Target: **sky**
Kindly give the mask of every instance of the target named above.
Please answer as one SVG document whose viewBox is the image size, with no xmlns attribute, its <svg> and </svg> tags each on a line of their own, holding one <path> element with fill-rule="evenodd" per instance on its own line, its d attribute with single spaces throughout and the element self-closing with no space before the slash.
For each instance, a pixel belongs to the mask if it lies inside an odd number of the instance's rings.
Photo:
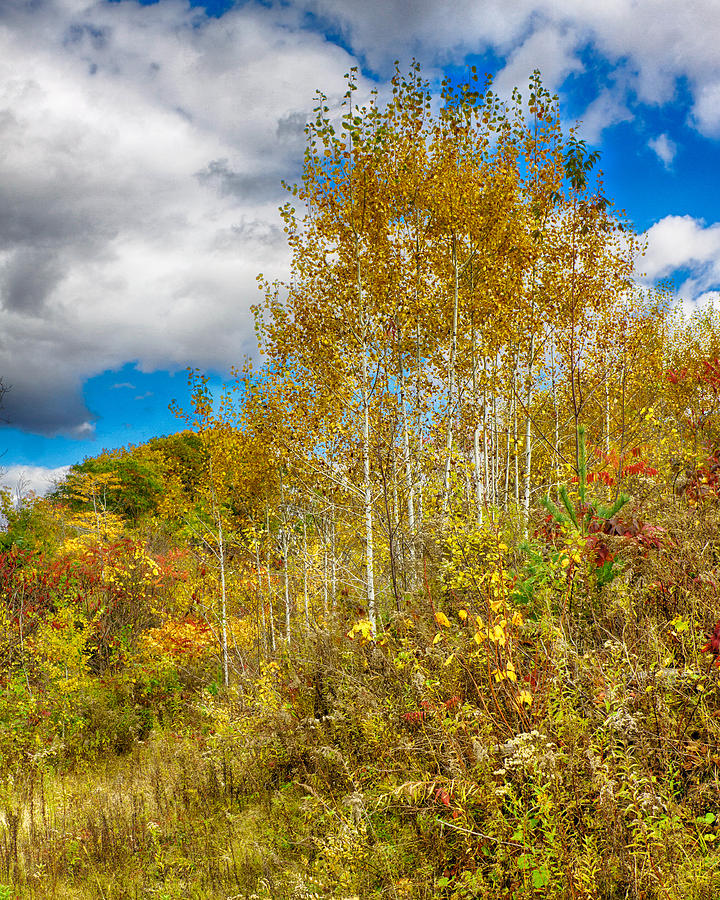
<svg viewBox="0 0 720 900">
<path fill-rule="evenodd" d="M 217 382 L 256 348 L 250 305 L 259 299 L 256 275 L 282 279 L 290 262 L 277 208 L 286 198 L 280 182 L 298 180 L 304 145 L 304 127 L 319 89 L 335 103 L 345 90 L 344 74 L 355 65 L 361 72 L 361 89 L 385 88 L 397 58 L 405 69 L 415 57 L 432 83 L 471 64 L 495 76 L 495 89 L 506 96 L 536 69 L 560 99 L 562 115 L 601 156 L 607 190 L 649 243 L 641 274 L 647 284 L 670 278 L 687 308 L 719 299 L 720 277 L 720 10 L 717 0 L 451 0 L 265 0 L 258 2 L 163 0 L 0 0 L 0 377 L 7 388 L 0 413 L 0 464 L 8 487 L 42 491 L 70 465 L 105 450 L 137 443 L 183 426 L 167 409 L 171 400 L 187 403 L 186 367 L 199 367 Z"/>
</svg>

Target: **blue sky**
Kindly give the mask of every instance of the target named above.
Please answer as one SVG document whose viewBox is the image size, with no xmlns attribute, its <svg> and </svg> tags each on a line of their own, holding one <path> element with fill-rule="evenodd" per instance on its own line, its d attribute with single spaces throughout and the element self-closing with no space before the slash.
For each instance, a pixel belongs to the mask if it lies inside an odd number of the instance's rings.
<svg viewBox="0 0 720 900">
<path fill-rule="evenodd" d="M 603 5 L 585 0 L 370 0 L 277 0 L 195 3 L 184 0 L 3 0 L 0 4 L 0 375 L 11 388 L 5 399 L 0 439 L 6 483 L 13 486 L 22 474 L 26 484 L 40 491 L 64 467 L 102 450 L 139 442 L 179 428 L 167 404 L 187 401 L 185 368 L 193 365 L 220 377 L 255 349 L 250 306 L 257 299 L 256 274 L 283 278 L 289 260 L 276 207 L 284 200 L 280 181 L 296 179 L 304 145 L 303 128 L 318 88 L 338 101 L 350 66 L 360 65 L 363 87 L 384 89 L 396 58 L 405 66 L 415 56 L 433 82 L 472 63 L 495 76 L 497 91 L 507 94 L 539 67 L 546 86 L 558 93 L 567 125 L 582 121 L 580 135 L 601 152 L 607 190 L 649 241 L 643 268 L 648 282 L 671 277 L 687 308 L 717 300 L 720 279 L 720 16 L 716 0 L 679 4 L 665 0 L 614 0 Z"/>
</svg>

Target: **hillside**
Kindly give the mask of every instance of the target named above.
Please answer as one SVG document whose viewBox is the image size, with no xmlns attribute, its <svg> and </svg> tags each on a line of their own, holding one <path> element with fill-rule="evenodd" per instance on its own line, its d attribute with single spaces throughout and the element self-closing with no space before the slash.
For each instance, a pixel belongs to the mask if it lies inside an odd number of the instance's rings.
<svg viewBox="0 0 720 900">
<path fill-rule="evenodd" d="M 77 463 L 50 497 L 2 500 L 7 527 L 0 537 L 0 766 L 0 897 L 129 897 L 707 898 L 720 886 L 718 820 L 720 609 L 720 318 L 711 308 L 687 319 L 664 291 L 644 291 L 634 282 L 640 247 L 630 225 L 603 192 L 595 154 L 561 127 L 556 101 L 534 77 L 527 102 L 503 103 L 473 77 L 459 89 L 446 84 L 439 113 L 417 68 L 396 77 L 389 105 L 357 107 L 350 73 L 344 119 L 334 123 L 322 101 L 310 126 L 303 178 L 283 212 L 294 265 L 287 285 L 260 278 L 262 298 L 255 311 L 262 362 L 239 367 L 218 397 L 201 371 L 190 370 L 187 407 L 175 409 L 184 431 Z"/>
</svg>

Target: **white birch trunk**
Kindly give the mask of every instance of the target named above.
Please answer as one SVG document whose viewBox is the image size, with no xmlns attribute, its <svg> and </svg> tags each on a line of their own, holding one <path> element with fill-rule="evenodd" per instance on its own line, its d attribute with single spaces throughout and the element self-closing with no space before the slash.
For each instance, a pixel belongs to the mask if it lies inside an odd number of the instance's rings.
<svg viewBox="0 0 720 900">
<path fill-rule="evenodd" d="M 499 439 L 498 426 L 497 403 L 497 390 L 493 386 L 492 397 L 492 420 L 493 424 L 492 431 L 492 479 L 493 485 L 492 494 L 494 506 L 499 507 Z M 497 356 L 495 362 L 495 375 L 497 372 Z"/>
<path fill-rule="evenodd" d="M 306 628 L 309 630 L 310 626 L 309 603 L 308 586 L 308 555 L 307 532 L 307 527 L 305 518 L 303 515 L 303 579 L 304 601 L 304 608 Z"/>
<path fill-rule="evenodd" d="M 514 488 L 516 511 L 520 506 L 520 485 L 519 462 L 518 425 L 518 392 L 517 360 L 516 358 L 513 376 L 513 428 L 514 450 L 514 477 L 515 481 Z"/>
<path fill-rule="evenodd" d="M 325 620 L 327 626 L 328 612 L 328 568 L 327 521 L 323 516 L 322 536 L 323 534 L 323 609 Z"/>
<path fill-rule="evenodd" d="M 559 457 L 560 451 L 559 420 L 559 408 L 557 394 L 557 384 L 555 366 L 555 360 L 554 339 L 551 342 L 551 362 L 552 384 L 552 390 L 554 414 L 554 433 L 555 451 L 553 459 L 553 475 L 556 503 L 559 499 Z"/>
<path fill-rule="evenodd" d="M 610 429 L 611 425 L 610 408 L 609 379 L 606 373 L 605 384 L 605 451 L 607 457 L 610 453 Z"/>
<path fill-rule="evenodd" d="M 222 639 L 223 670 L 225 687 L 229 686 L 229 668 L 228 651 L 227 628 L 227 601 L 226 582 L 224 538 L 222 525 L 222 521 L 219 510 L 217 510 L 218 530 L 218 540 L 221 583 L 221 617 Z"/>
<path fill-rule="evenodd" d="M 512 401 L 505 403 L 506 413 L 506 462 L 505 471 L 504 500 L 505 510 L 507 511 L 510 505 L 509 485 L 511 460 L 511 433 L 510 420 L 512 409 Z"/>
<path fill-rule="evenodd" d="M 480 525 L 483 521 L 484 504 L 485 500 L 484 493 L 484 475 L 481 469 L 480 454 L 480 439 L 482 431 L 481 425 L 479 422 L 474 430 L 473 441 L 473 459 L 475 479 L 477 516 Z"/>
<path fill-rule="evenodd" d="M 455 413 L 455 376 L 457 348 L 458 315 L 459 299 L 459 270 L 457 256 L 456 238 L 453 233 L 452 244 L 453 288 L 453 313 L 450 358 L 448 372 L 449 395 L 446 446 L 446 458 L 444 475 L 442 511 L 444 516 L 447 510 L 450 490 L 450 475 L 453 439 L 453 424 Z"/>
<path fill-rule="evenodd" d="M 370 460 L 370 414 L 369 377 L 367 351 L 368 325 L 364 304 L 359 249 L 356 243 L 357 288 L 359 305 L 362 312 L 363 322 L 361 371 L 362 413 L 363 418 L 362 431 L 363 483 L 366 553 L 366 586 L 368 613 L 373 635 L 377 632 L 374 571 L 373 505 Z"/>
<path fill-rule="evenodd" d="M 287 531 L 284 527 L 283 532 L 283 569 L 285 614 L 286 636 L 286 642 L 290 647 L 291 639 L 291 613 L 290 602 L 289 579 L 288 552 L 288 542 Z"/>
<path fill-rule="evenodd" d="M 416 546 L 415 499 L 414 477 L 412 470 L 410 448 L 408 417 L 406 405 L 404 371 L 400 360 L 399 374 L 400 378 L 400 401 L 402 414 L 403 462 L 405 476 L 408 522 L 408 545 L 410 576 L 409 581 L 411 590 L 414 589 L 416 574 Z"/>
<path fill-rule="evenodd" d="M 367 360 L 365 351 L 363 351 L 362 371 L 363 383 L 363 456 L 364 494 L 366 553 L 366 583 L 368 610 L 368 617 L 372 627 L 372 633 L 376 633 L 376 619 L 374 573 L 373 511 L 372 500 L 372 489 L 370 473 L 370 432 Z"/>
<path fill-rule="evenodd" d="M 259 541 L 256 541 L 255 547 L 256 569 L 258 589 L 257 592 L 257 600 L 259 607 L 262 632 L 261 637 L 261 643 L 264 656 L 267 652 L 267 628 L 265 612 L 265 606 L 263 594 L 259 545 Z"/>
<path fill-rule="evenodd" d="M 523 504 L 525 524 L 526 529 L 529 518 L 530 506 L 531 484 L 532 442 L 532 426 L 530 413 L 530 409 L 532 398 L 532 375 L 535 341 L 534 333 L 531 337 L 528 363 L 527 380 L 526 405 L 525 447 L 525 478 Z"/>
<path fill-rule="evenodd" d="M 335 611 L 337 595 L 337 566 L 336 543 L 336 510 L 333 502 L 333 514 L 331 536 L 331 601 L 333 613 Z"/>
<path fill-rule="evenodd" d="M 266 569 L 268 593 L 269 615 L 271 642 L 271 646 L 273 654 L 276 652 L 276 643 L 274 619 L 274 613 L 272 595 L 272 588 L 270 570 L 270 544 L 269 509 L 266 504 L 266 528 L 268 539 L 266 554 Z"/>
</svg>

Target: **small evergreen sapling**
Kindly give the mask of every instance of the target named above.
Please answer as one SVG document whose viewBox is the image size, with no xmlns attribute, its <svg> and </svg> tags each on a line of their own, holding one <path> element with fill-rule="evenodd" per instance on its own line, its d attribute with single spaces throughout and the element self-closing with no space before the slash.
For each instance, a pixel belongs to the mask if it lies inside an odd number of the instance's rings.
<svg viewBox="0 0 720 900">
<path fill-rule="evenodd" d="M 579 504 L 573 504 L 566 485 L 560 485 L 558 492 L 564 511 L 563 513 L 548 495 L 541 500 L 541 504 L 548 512 L 556 524 L 563 526 L 571 525 L 582 534 L 587 534 L 593 519 L 610 520 L 631 500 L 630 496 L 620 492 L 612 504 L 606 505 L 594 499 L 588 501 L 587 496 L 588 475 L 587 471 L 585 427 L 581 425 L 578 429 L 578 484 Z"/>
</svg>

